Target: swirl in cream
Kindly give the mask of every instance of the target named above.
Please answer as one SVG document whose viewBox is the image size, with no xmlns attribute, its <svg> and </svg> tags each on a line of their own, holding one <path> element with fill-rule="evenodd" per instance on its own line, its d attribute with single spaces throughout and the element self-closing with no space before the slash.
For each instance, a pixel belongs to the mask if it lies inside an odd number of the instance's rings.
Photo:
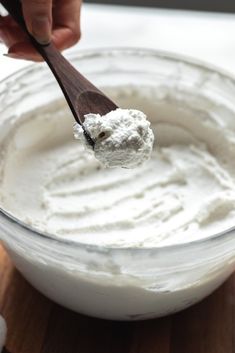
<svg viewBox="0 0 235 353">
<path fill-rule="evenodd" d="M 188 242 L 208 236 L 231 227 L 234 223 L 235 207 L 235 182 L 232 159 L 235 149 L 235 133 L 225 127 L 221 130 L 223 119 L 213 114 L 213 107 L 208 103 L 207 113 L 200 111 L 196 103 L 188 103 L 188 99 L 181 97 L 181 103 L 168 94 L 160 97 L 153 89 L 124 87 L 106 90 L 122 107 L 135 107 L 145 112 L 151 121 L 151 125 L 158 142 L 154 147 L 151 159 L 145 164 L 133 170 L 115 169 L 105 169 L 92 155 L 85 152 L 83 144 L 73 139 L 71 116 L 63 102 L 59 102 L 55 105 L 46 107 L 21 119 L 21 123 L 14 126 L 2 145 L 0 198 L 2 207 L 22 220 L 47 233 L 81 242 L 116 247 L 149 247 Z"/>
</svg>

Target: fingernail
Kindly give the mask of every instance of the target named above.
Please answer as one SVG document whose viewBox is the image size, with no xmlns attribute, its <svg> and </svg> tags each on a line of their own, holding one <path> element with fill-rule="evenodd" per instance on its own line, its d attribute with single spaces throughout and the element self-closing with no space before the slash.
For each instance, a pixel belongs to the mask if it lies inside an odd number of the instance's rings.
<svg viewBox="0 0 235 353">
<path fill-rule="evenodd" d="M 24 56 L 25 55 L 21 55 L 19 52 L 19 54 L 13 53 L 6 53 L 8 54 L 3 54 L 3 56 L 15 59 L 27 60 L 26 59 Z"/>
<path fill-rule="evenodd" d="M 48 18 L 43 16 L 39 16 L 39 17 L 34 18 L 32 24 L 32 34 L 34 37 L 39 43 L 44 45 L 49 43 L 51 39 L 51 27 L 50 22 Z"/>
</svg>

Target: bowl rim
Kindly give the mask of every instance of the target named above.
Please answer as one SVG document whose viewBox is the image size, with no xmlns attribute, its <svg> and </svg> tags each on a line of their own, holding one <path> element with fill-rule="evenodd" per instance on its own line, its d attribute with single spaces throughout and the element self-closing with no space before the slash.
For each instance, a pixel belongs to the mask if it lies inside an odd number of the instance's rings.
<svg viewBox="0 0 235 353">
<path fill-rule="evenodd" d="M 20 228 L 28 233 L 32 233 L 33 237 L 37 237 L 43 240 L 52 242 L 66 246 L 71 246 L 75 248 L 90 250 L 100 252 L 104 252 L 105 250 L 118 252 L 133 251 L 139 253 L 144 251 L 153 250 L 160 252 L 181 250 L 192 246 L 210 244 L 213 242 L 217 242 L 222 236 L 228 238 L 235 232 L 235 226 L 223 231 L 211 235 L 204 238 L 193 240 L 186 243 L 182 243 L 159 246 L 158 244 L 152 246 L 139 248 L 141 247 L 130 246 L 126 247 L 102 245 L 96 245 L 77 241 L 60 237 L 54 235 L 40 230 L 20 220 L 9 212 L 5 210 L 0 205 L 0 218 Z M 179 62 L 220 75 L 229 80 L 234 82 L 235 86 L 235 75 L 208 62 L 185 55 L 173 52 L 143 47 L 99 47 L 95 48 L 85 49 L 77 51 L 77 47 L 70 50 L 67 54 L 68 59 L 72 60 L 76 58 L 77 60 L 82 59 L 96 57 L 118 53 L 150 56 Z M 35 63 L 32 63 L 16 71 L 0 80 L 0 84 L 3 84 L 16 76 L 25 73 L 29 70 L 35 69 Z"/>
</svg>

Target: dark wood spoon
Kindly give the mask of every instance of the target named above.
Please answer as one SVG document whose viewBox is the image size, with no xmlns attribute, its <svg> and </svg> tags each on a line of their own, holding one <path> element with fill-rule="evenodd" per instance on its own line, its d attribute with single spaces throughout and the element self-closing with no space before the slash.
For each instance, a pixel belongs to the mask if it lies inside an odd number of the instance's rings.
<svg viewBox="0 0 235 353">
<path fill-rule="evenodd" d="M 40 44 L 28 33 L 24 20 L 20 0 L 0 0 L 0 2 L 19 25 L 28 35 L 31 42 L 34 47 L 47 63 L 61 88 L 76 121 L 82 126 L 88 142 L 94 147 L 94 142 L 85 129 L 83 125 L 85 114 L 92 113 L 104 115 L 113 110 L 117 109 L 116 103 L 114 103 L 72 66 L 65 58 L 55 47 L 52 43 L 45 45 Z"/>
</svg>

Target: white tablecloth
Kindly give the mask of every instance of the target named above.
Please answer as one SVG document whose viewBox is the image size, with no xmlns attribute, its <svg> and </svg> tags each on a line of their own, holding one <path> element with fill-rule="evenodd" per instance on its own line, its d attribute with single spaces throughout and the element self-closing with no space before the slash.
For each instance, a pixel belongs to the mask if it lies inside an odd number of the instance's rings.
<svg viewBox="0 0 235 353">
<path fill-rule="evenodd" d="M 153 9 L 117 6 L 95 5 L 89 5 L 87 4 L 83 6 L 82 17 L 82 39 L 77 47 L 82 49 L 95 47 L 122 46 L 143 47 L 161 49 L 165 51 L 171 51 L 198 58 L 224 68 L 228 71 L 235 73 L 235 14 L 218 14 L 186 11 Z M 1 55 L 7 50 L 0 44 L 0 79 L 20 68 L 30 63 L 27 62 L 6 58 Z"/>
</svg>

